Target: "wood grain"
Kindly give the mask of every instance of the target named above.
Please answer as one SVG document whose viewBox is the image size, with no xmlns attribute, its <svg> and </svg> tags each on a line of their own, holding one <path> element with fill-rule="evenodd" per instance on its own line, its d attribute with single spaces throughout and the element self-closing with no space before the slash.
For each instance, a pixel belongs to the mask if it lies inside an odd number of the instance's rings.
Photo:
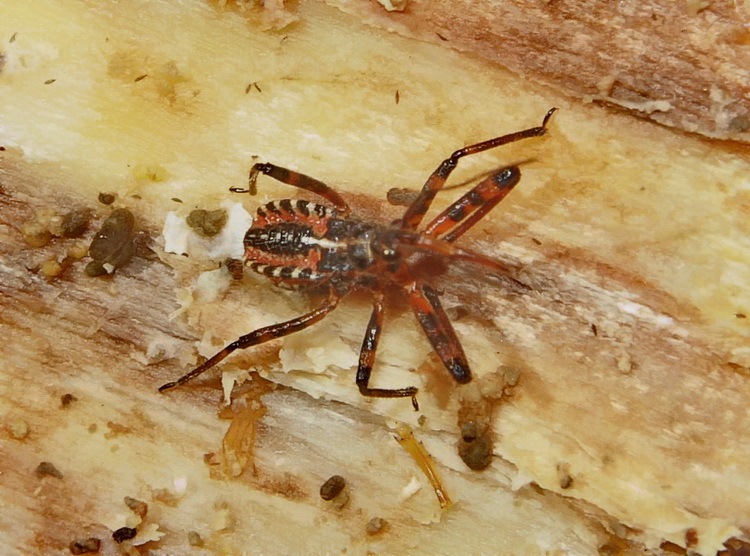
<svg viewBox="0 0 750 556">
<path fill-rule="evenodd" d="M 412 0 L 400 3 L 403 9 L 389 12 L 376 2 L 361 0 L 345 2 L 330 0 L 330 4 L 380 27 L 475 54 L 572 97 L 616 106 L 666 125 L 712 137 L 748 142 L 750 125 L 750 32 L 747 27 L 750 15 L 743 2 L 718 1 L 709 2 L 699 11 L 688 2 L 657 0 L 647 2 L 547 1 L 492 1 Z"/>
<path fill-rule="evenodd" d="M 749 532 L 748 445 L 750 266 L 747 179 L 750 157 L 745 146 L 702 140 L 590 104 L 582 105 L 470 55 L 374 29 L 317 1 L 294 7 L 297 24 L 274 31 L 257 11 L 218 10 L 203 3 L 150 2 L 137 12 L 121 2 L 29 1 L 3 6 L 0 122 L 0 322 L 2 337 L 0 482 L 5 553 L 59 553 L 78 537 L 100 537 L 106 553 L 132 552 L 133 541 L 114 547 L 112 531 L 137 524 L 139 549 L 163 553 L 461 553 L 656 553 L 687 549 L 711 555 Z M 520 186 L 460 243 L 500 259 L 514 269 L 514 280 L 459 264 L 435 279 L 477 378 L 470 386 L 458 387 L 442 372 L 402 298 L 390 297 L 373 381 L 377 386 L 420 386 L 420 413 L 402 400 L 365 400 L 354 385 L 354 367 L 370 305 L 366 294 L 352 296 L 320 324 L 303 333 L 230 357 L 221 367 L 225 379 L 254 377 L 236 390 L 232 406 L 222 406 L 218 371 L 165 396 L 155 390 L 248 330 L 298 315 L 313 302 L 305 293 L 284 291 L 253 274 L 233 283 L 218 261 L 192 250 L 189 257 L 165 253 L 162 231 L 169 214 L 180 221 L 194 208 L 212 210 L 242 202 L 251 213 L 258 204 L 292 196 L 289 188 L 263 177 L 257 198 L 232 197 L 228 187 L 244 185 L 254 156 L 307 173 L 334 185 L 363 217 L 387 221 L 401 212 L 384 201 L 389 188 L 417 188 L 445 156 L 460 146 L 536 124 L 552 105 L 558 107 L 547 136 L 463 161 L 453 183 L 461 184 L 508 163 L 521 165 Z M 128 207 L 150 247 L 112 277 L 93 279 L 83 272 L 88 259 L 65 260 L 79 240 L 58 238 L 38 248 L 22 235 L 25 224 L 49 213 L 89 208 L 93 219 L 85 243 L 114 207 Z M 398 422 L 409 423 L 431 455 L 455 507 L 443 514 L 426 479 L 393 437 Z M 461 420 L 470 414 L 491 428 L 492 465 L 481 473 L 469 470 L 458 454 Z M 342 508 L 323 503 L 317 490 L 333 473 L 346 476 L 350 499 Z M 124 502 L 126 495 L 149 504 L 141 523 Z M 366 525 L 375 516 L 389 522 L 382 534 L 367 535 Z M 46 261 L 64 262 L 61 275 L 45 277 Z M 41 462 L 50 462 L 63 478 L 35 473 Z M 434 204 L 439 211 L 459 194 L 450 188 Z M 100 191 L 116 194 L 112 207 L 97 202 Z M 200 534 L 204 547 L 190 545 L 189 532 Z"/>
<path fill-rule="evenodd" d="M 60 254 L 66 240 L 57 240 L 42 249 L 27 246 L 21 236 L 22 225 L 50 203 L 50 186 L 39 173 L 11 154 L 4 156 L 0 172 L 2 225 L 0 229 L 0 335 L 4 340 L 0 396 L 3 422 L 0 497 L 5 503 L 1 518 L 3 553 L 67 554 L 70 542 L 93 537 L 100 540 L 103 554 L 125 554 L 133 544 L 164 554 L 233 553 L 251 546 L 250 553 L 327 553 L 332 551 L 431 552 L 434 545 L 453 552 L 462 551 L 466 531 L 481 540 L 473 544 L 478 550 L 493 551 L 502 546 L 534 552 L 542 539 L 573 546 L 581 553 L 590 552 L 609 538 L 593 508 L 586 509 L 528 487 L 511 496 L 502 486 L 490 504 L 474 505 L 471 500 L 484 500 L 487 487 L 463 470 L 440 467 L 446 487 L 465 510 L 445 516 L 439 531 L 430 526 L 441 520 L 439 505 L 428 485 L 419 485 L 416 495 L 405 500 L 401 491 L 421 473 L 398 445 L 383 418 L 366 410 L 310 398 L 292 390 L 262 387 L 263 419 L 253 427 L 252 456 L 243 474 L 221 455 L 221 441 L 228 418 L 233 425 L 243 416 L 241 392 L 239 409 L 219 411 L 218 382 L 214 379 L 166 397 L 157 393 L 156 387 L 183 368 L 169 353 L 189 351 L 190 335 L 168 320 L 175 308 L 176 272 L 156 258 L 137 258 L 110 278 L 90 278 L 83 270 L 86 261 L 74 261 L 59 278 L 47 279 L 40 275 L 38 262 Z M 62 211 L 87 205 L 96 215 L 87 239 L 111 209 L 74 194 L 73 179 L 57 170 L 53 206 Z M 321 500 L 317 489 L 334 472 L 346 475 L 348 502 L 341 507 Z M 517 532 L 502 539 L 480 534 L 499 514 Z M 159 530 L 155 538 L 145 533 L 120 545 L 111 538 L 116 529 L 137 524 L 142 531 Z M 148 512 L 141 524 L 125 506 L 125 496 L 147 503 Z M 387 532 L 372 537 L 365 531 L 368 521 L 377 517 L 387 520 Z M 453 444 L 453 437 L 436 431 L 432 442 Z M 55 476 L 36 472 L 42 462 L 54 466 Z M 188 543 L 188 532 L 199 533 L 201 547 Z M 164 346 L 164 352 L 146 356 L 153 345 Z M 148 230 L 148 224 L 139 218 L 138 228 Z"/>
</svg>

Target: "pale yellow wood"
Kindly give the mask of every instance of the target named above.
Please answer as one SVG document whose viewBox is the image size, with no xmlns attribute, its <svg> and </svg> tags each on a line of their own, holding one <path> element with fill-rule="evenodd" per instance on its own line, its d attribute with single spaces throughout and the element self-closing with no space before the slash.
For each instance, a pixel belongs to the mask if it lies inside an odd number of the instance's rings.
<svg viewBox="0 0 750 556">
<path fill-rule="evenodd" d="M 634 2 L 572 2 L 560 0 L 402 0 L 398 11 L 383 10 L 384 1 L 356 0 L 327 0 L 331 4 L 374 25 L 434 43 L 473 53 L 581 100 L 617 106 L 639 116 L 681 129 L 709 136 L 748 142 L 750 135 L 750 82 L 747 71 L 750 61 L 750 9 L 743 1 L 689 0 L 653 0 Z"/>
<path fill-rule="evenodd" d="M 208 553 L 555 553 L 594 554 L 607 547 L 640 553 L 669 541 L 710 555 L 750 526 L 748 447 L 748 336 L 750 249 L 746 241 L 748 154 L 743 148 L 689 137 L 591 105 L 581 105 L 471 56 L 379 31 L 318 2 L 303 3 L 293 12 L 224 11 L 202 3 L 24 2 L 0 6 L 0 146 L 0 296 L 2 329 L 0 515 L 5 553 L 61 553 L 78 537 L 97 536 L 112 553 L 111 532 L 134 521 L 122 498 L 132 496 L 150 505 L 138 542 L 156 525 L 165 536 L 144 546 L 165 554 L 196 553 L 186 533 L 198 531 Z M 255 275 L 230 285 L 217 261 L 162 253 L 165 215 L 240 201 L 252 212 L 258 203 L 297 195 L 287 187 L 263 178 L 258 198 L 232 197 L 227 188 L 244 185 L 253 156 L 308 173 L 337 187 L 363 215 L 388 219 L 400 213 L 383 200 L 390 187 L 418 187 L 444 157 L 462 145 L 538 124 L 551 105 L 559 108 L 547 135 L 461 162 L 455 184 L 507 163 L 521 163 L 522 183 L 462 244 L 507 261 L 528 289 L 464 264 L 436 281 L 447 307 L 469 309 L 456 325 L 478 380 L 458 388 L 430 357 L 430 348 L 404 304 L 392 300 L 374 380 L 378 386 L 419 385 L 420 414 L 406 400 L 363 400 L 354 384 L 354 367 L 369 309 L 367 296 L 355 296 L 317 327 L 276 344 L 234 356 L 221 368 L 257 370 L 280 388 L 260 398 L 267 412 L 257 423 L 254 466 L 239 477 L 220 465 L 224 430 L 219 374 L 163 396 L 156 389 L 243 332 L 302 313 L 311 305 L 307 295 L 279 290 Z M 58 278 L 44 278 L 39 268 L 75 248 L 76 241 L 59 239 L 42 248 L 27 245 L 21 233 L 26 222 L 79 207 L 92 208 L 95 226 L 112 210 L 96 201 L 100 191 L 118 194 L 114 207 L 130 207 L 159 257 L 136 259 L 110 279 L 91 279 L 82 272 L 87 261 L 75 262 Z M 483 395 L 494 398 L 508 372 L 520 380 L 492 411 L 495 456 L 490 470 L 469 471 L 457 454 L 459 404 Z M 409 422 L 432 455 L 455 506 L 443 517 L 427 481 L 392 436 L 397 421 Z M 316 490 L 335 472 L 349 479 L 350 504 L 340 511 L 320 500 Z M 385 518 L 389 528 L 375 537 L 364 532 L 371 517 Z M 64 478 L 34 475 L 41 461 L 52 462 Z M 458 193 L 441 194 L 435 207 L 445 207 Z M 420 490 L 404 500 L 413 480 Z M 77 399 L 62 408 L 64 393 Z"/>
</svg>

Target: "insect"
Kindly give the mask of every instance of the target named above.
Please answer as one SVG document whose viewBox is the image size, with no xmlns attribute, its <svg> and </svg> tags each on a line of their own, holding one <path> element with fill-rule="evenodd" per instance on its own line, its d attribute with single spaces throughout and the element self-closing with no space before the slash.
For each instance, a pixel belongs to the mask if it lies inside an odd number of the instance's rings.
<svg viewBox="0 0 750 556">
<path fill-rule="evenodd" d="M 444 185 L 461 158 L 523 139 L 545 135 L 548 121 L 556 109 L 551 108 L 540 125 L 458 149 L 430 175 L 416 199 L 409 205 L 401 219 L 389 224 L 366 221 L 352 216 L 347 202 L 333 189 L 312 177 L 268 163 L 255 163 L 249 173 L 248 188 L 230 188 L 235 193 L 255 193 L 258 174 L 265 174 L 283 183 L 314 193 L 329 202 L 333 207 L 297 200 L 272 201 L 258 208 L 256 218 L 244 236 L 245 264 L 278 285 L 290 287 L 322 286 L 327 293 L 326 302 L 310 312 L 290 320 L 261 328 L 241 337 L 180 378 L 159 387 L 162 392 L 190 381 L 216 365 L 237 349 L 245 349 L 304 329 L 318 322 L 335 309 L 342 298 L 353 289 L 367 289 L 373 292 L 373 308 L 361 348 L 355 381 L 362 395 L 379 398 L 409 397 L 417 411 L 416 386 L 393 389 L 369 387 L 384 316 L 385 289 L 393 284 L 402 288 L 417 319 L 437 355 L 457 383 L 470 383 L 472 376 L 466 356 L 435 289 L 414 276 L 408 258 L 414 253 L 433 253 L 451 260 L 463 260 L 503 272 L 509 271 L 502 263 L 453 244 L 456 240 L 478 222 L 507 195 L 521 178 L 518 166 L 507 166 L 487 177 L 434 218 L 421 232 L 417 230 L 437 193 Z"/>
</svg>

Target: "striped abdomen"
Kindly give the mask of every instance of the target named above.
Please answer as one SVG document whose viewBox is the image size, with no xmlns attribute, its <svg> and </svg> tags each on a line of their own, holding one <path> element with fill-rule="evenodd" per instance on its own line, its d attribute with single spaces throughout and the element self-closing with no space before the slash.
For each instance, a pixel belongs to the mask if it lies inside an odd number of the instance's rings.
<svg viewBox="0 0 750 556">
<path fill-rule="evenodd" d="M 252 227 L 247 231 L 244 239 L 246 263 L 250 268 L 269 277 L 279 284 L 287 283 L 291 285 L 322 281 L 336 275 L 341 276 L 364 270 L 371 266 L 374 260 L 371 248 L 371 240 L 379 226 L 337 217 L 336 210 L 309 202 L 284 200 L 269 203 L 258 209 L 258 215 Z"/>
<path fill-rule="evenodd" d="M 323 237 L 327 229 L 327 221 L 335 215 L 335 210 L 302 200 L 271 201 L 258 209 L 256 219 L 246 233 L 244 239 L 246 266 L 279 282 L 300 283 L 319 281 L 327 277 L 317 271 L 319 254 L 315 248 L 316 238 Z"/>
</svg>

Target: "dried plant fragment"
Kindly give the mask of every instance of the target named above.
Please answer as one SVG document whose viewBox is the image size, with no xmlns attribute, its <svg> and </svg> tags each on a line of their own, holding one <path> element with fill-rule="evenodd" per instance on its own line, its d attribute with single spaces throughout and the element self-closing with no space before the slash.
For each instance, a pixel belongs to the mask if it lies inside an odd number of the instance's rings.
<svg viewBox="0 0 750 556">
<path fill-rule="evenodd" d="M 424 447 L 421 442 L 417 441 L 413 434 L 411 427 L 401 422 L 397 427 L 396 432 L 397 434 L 396 439 L 407 452 L 414 460 L 428 479 L 434 490 L 442 509 L 447 510 L 452 507 L 452 502 L 444 488 L 435 468 L 431 457 Z"/>
</svg>

